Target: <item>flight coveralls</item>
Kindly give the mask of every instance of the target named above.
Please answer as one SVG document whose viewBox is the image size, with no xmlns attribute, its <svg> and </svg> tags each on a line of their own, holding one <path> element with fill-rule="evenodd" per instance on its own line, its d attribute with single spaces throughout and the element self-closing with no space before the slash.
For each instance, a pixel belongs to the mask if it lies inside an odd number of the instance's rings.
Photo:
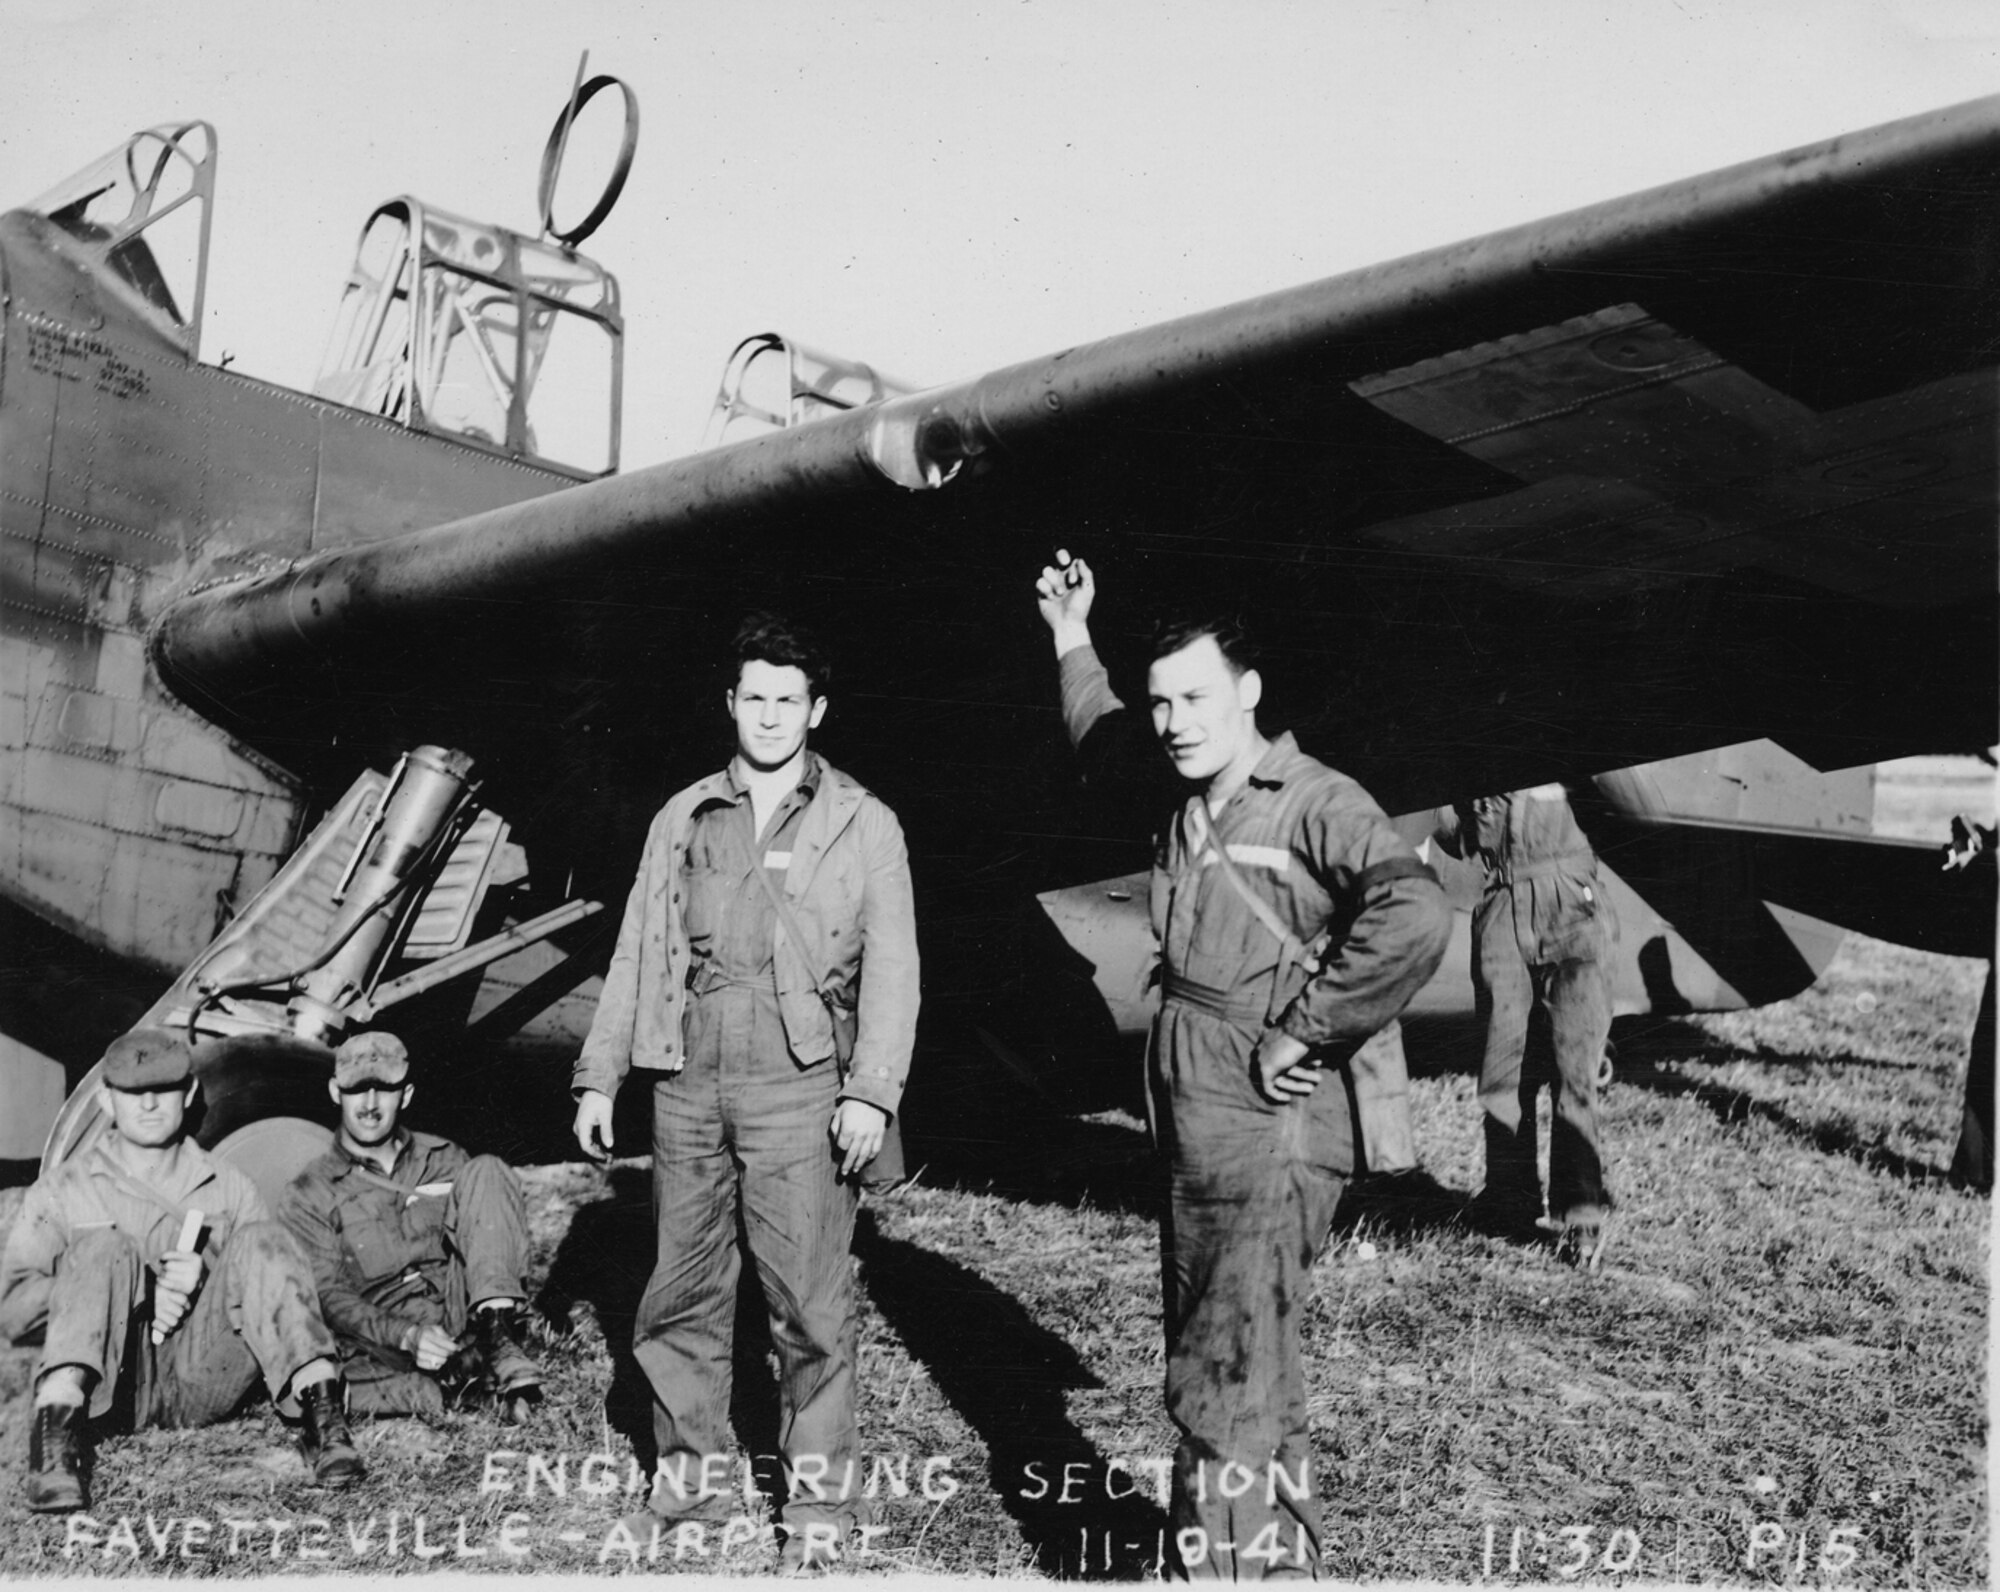
<svg viewBox="0 0 2000 1592">
<path fill-rule="evenodd" d="M 1313 1480 L 1300 1333 L 1314 1263 L 1356 1160 L 1347 1063 L 1365 1047 L 1401 1048 L 1396 1016 L 1435 970 L 1449 937 L 1451 910 L 1435 878 L 1358 784 L 1299 751 L 1291 735 L 1281 734 L 1212 824 L 1215 841 L 1296 938 L 1309 944 L 1332 930 L 1316 971 L 1291 967 L 1279 944 L 1205 850 L 1206 798 L 1192 796 L 1157 837 L 1150 906 L 1162 956 L 1162 1003 L 1149 1050 L 1149 1104 L 1168 1184 L 1162 1243 L 1167 1409 L 1179 1432 L 1170 1515 L 1184 1574 L 1241 1578 L 1314 1573 L 1322 1556 L 1321 1511 Z M 1311 1045 L 1330 1073 L 1310 1096 L 1281 1105 L 1266 1100 L 1253 1081 L 1253 1050 L 1269 1025 Z M 1062 655 L 1063 711 L 1073 745 L 1121 705 L 1091 647 Z"/>
<path fill-rule="evenodd" d="M 169 1177 L 155 1186 L 124 1170 L 101 1140 L 29 1188 L 0 1265 L 0 1330 L 16 1343 L 40 1335 L 43 1346 L 34 1377 L 71 1364 L 93 1374 L 88 1414 L 101 1419 L 128 1390 L 134 1426 L 192 1427 L 216 1422 L 233 1412 L 261 1377 L 274 1401 L 282 1397 L 295 1373 L 314 1359 L 335 1355 L 334 1338 L 321 1317 L 309 1262 L 293 1234 L 271 1219 L 261 1196 L 245 1176 L 183 1139 Z M 185 1314 L 162 1344 L 152 1343 L 149 1270 L 153 1262 L 176 1246 L 187 1210 L 202 1211 L 203 1282 Z M 297 1413 L 289 1398 L 279 1407 Z"/>
<path fill-rule="evenodd" d="M 1533 1086 L 1524 1088 L 1524 1066 L 1531 1012 L 1538 1001 L 1547 1010 L 1557 1075 L 1551 1131 L 1548 1206 L 1552 1220 L 1582 1228 L 1598 1227 L 1611 1204 L 1603 1173 L 1596 1095 L 1598 1074 L 1611 1019 L 1607 958 L 1611 931 L 1591 847 L 1577 825 L 1561 784 L 1552 784 L 1474 801 L 1443 813 L 1435 837 L 1446 851 L 1482 865 L 1486 884 L 1473 921 L 1475 1005 L 1486 1032 L 1479 1084 L 1485 1136 L 1486 1189 L 1482 1199 L 1500 1213 L 1530 1220 L 1541 1209 Z"/>
<path fill-rule="evenodd" d="M 440 1386 L 400 1344 L 412 1327 L 435 1324 L 454 1337 L 464 1335 L 471 1303 L 489 1298 L 526 1299 L 522 1277 L 528 1248 L 524 1195 L 517 1174 L 496 1156 L 471 1157 L 448 1140 L 413 1131 L 402 1133 L 387 1176 L 338 1142 L 296 1177 L 280 1202 L 279 1216 L 297 1236 L 311 1261 L 325 1319 L 337 1337 L 352 1410 L 362 1413 L 434 1413 L 443 1409 Z"/>
<path fill-rule="evenodd" d="M 574 1087 L 614 1092 L 629 1060 L 655 1067 L 653 1159 L 658 1256 L 635 1321 L 635 1354 L 653 1389 L 655 1435 L 662 1476 L 651 1506 L 668 1517 L 712 1510 L 697 1488 L 703 1457 L 728 1454 L 739 1213 L 765 1296 L 780 1367 L 780 1444 L 789 1480 L 782 1520 L 793 1531 L 828 1523 L 843 1531 L 867 1520 L 856 1413 L 858 1321 L 850 1253 L 859 1190 L 841 1178 L 828 1127 L 839 1099 L 860 1098 L 893 1113 L 908 1069 L 920 993 L 911 884 L 902 830 L 887 806 L 811 753 L 801 783 L 755 835 L 752 801 L 731 767 L 677 794 L 655 821 L 593 1028 L 573 1077 Z M 842 1003 L 858 1006 L 858 1034 L 844 1080 L 836 1064 L 830 1016 L 755 870 L 769 868 Z"/>
</svg>

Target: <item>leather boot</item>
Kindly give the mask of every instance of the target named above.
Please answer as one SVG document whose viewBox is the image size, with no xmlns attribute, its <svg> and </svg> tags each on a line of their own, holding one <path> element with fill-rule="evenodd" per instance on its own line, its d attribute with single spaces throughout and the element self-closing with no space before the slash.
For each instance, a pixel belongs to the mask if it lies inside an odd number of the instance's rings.
<svg viewBox="0 0 2000 1592">
<path fill-rule="evenodd" d="M 488 1366 L 496 1400 L 532 1399 L 539 1394 L 543 1378 L 542 1370 L 525 1352 L 521 1344 L 523 1328 L 518 1307 L 511 1302 L 498 1307 L 490 1306 L 474 1310 L 471 1321 L 472 1336 Z"/>
<path fill-rule="evenodd" d="M 33 1408 L 26 1481 L 27 1507 L 36 1513 L 69 1513 L 85 1509 L 89 1503 L 83 1475 L 86 1413 L 83 1404 L 43 1404 Z"/>
<path fill-rule="evenodd" d="M 304 1425 L 300 1437 L 302 1453 L 317 1485 L 333 1488 L 345 1487 L 361 1481 L 368 1474 L 348 1428 L 344 1406 L 344 1385 L 338 1377 L 313 1384 L 298 1393 Z"/>
</svg>

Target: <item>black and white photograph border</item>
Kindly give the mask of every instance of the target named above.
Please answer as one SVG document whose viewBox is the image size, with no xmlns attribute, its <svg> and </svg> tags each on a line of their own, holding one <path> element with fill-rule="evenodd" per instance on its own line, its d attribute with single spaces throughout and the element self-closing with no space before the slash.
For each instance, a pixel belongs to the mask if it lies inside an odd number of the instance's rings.
<svg viewBox="0 0 2000 1592">
<path fill-rule="evenodd" d="M 1297 1534 L 1225 1546 L 1172 1523 L 1158 1176 L 1143 1082 L 1154 976 L 1147 825 L 1178 798 L 1170 769 L 1137 796 L 1071 748 L 1035 578 L 1061 552 L 1093 570 L 1099 647 L 1126 702 L 1144 695 L 1152 621 L 1179 608 L 1240 614 L 1263 649 L 1261 724 L 1361 783 L 1436 871 L 1456 911 L 1443 964 L 1403 1016 L 1415 1165 L 1349 1180 L 1298 1321 L 1322 1576 L 1380 1584 L 1985 1586 L 1990 1574 L 1990 1171 L 1967 1146 L 1981 1020 L 1990 1135 L 1996 654 L 1992 337 L 2000 298 L 2000 108 L 2000 20 L 1956 0 L 1128 3 L 769 5 L 8 2 L 0 12 L 0 1243 L 46 1158 L 84 1141 L 105 1046 L 134 1026 L 174 1021 L 208 1036 L 196 1133 L 275 1191 L 327 1138 L 326 1039 L 379 1025 L 409 1044 L 416 1125 L 513 1163 L 527 1194 L 526 1347 L 546 1377 L 538 1404 L 352 1420 L 367 1479 L 323 1490 L 268 1398 L 196 1431 L 99 1422 L 85 1511 L 34 1514 L 24 1499 L 37 1347 L 0 1344 L 0 1583 L 81 1576 L 780 1574 L 777 1356 L 749 1265 L 737 1308 L 730 1450 L 685 1481 L 715 1494 L 698 1518 L 650 1532 L 628 1524 L 653 1491 L 651 1394 L 631 1342 L 655 1248 L 648 1089 L 621 1089 L 608 1161 L 578 1152 L 571 1077 L 655 809 L 728 759 L 729 636 L 753 609 L 801 618 L 833 661 L 816 750 L 884 798 L 908 832 L 924 978 L 899 1187 L 863 1193 L 853 1241 L 864 1530 L 842 1541 L 837 1577 L 1128 1580 L 1307 1565 Z M 1596 1099 L 1611 1207 L 1594 1264 L 1566 1264 L 1558 1232 L 1485 1220 L 1474 871 L 1434 843 L 1437 814 L 1476 795 L 1561 786 L 1601 865 L 1614 1017 Z M 312 979 L 329 921 L 289 909 L 353 872 L 408 754 L 429 747 L 469 792 L 358 984 Z M 380 295 L 385 239 L 414 216 L 449 292 Z M 185 203 L 124 251 L 101 204 L 169 170 Z M 533 302 L 591 353 L 546 363 L 502 307 Z M 1283 1464 L 1202 1474 L 1222 1494 L 1293 1486 Z"/>
</svg>

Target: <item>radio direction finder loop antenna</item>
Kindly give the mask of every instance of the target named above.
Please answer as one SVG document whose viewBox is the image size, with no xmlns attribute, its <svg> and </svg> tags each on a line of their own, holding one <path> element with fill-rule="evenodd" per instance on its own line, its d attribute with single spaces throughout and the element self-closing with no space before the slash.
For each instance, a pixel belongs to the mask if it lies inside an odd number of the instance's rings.
<svg viewBox="0 0 2000 1592">
<path fill-rule="evenodd" d="M 551 133 L 542 158 L 538 195 L 543 233 L 574 249 L 600 227 L 621 195 L 635 153 L 639 119 L 637 98 L 633 90 L 618 78 L 601 74 L 584 82 L 583 75 L 588 56 L 586 51 L 579 61 L 576 85 Z M 624 97 L 624 130 L 614 166 L 595 204 L 578 224 L 568 229 L 557 228 L 553 208 L 556 187 L 573 123 L 591 98 L 608 87 L 616 87 Z"/>
</svg>

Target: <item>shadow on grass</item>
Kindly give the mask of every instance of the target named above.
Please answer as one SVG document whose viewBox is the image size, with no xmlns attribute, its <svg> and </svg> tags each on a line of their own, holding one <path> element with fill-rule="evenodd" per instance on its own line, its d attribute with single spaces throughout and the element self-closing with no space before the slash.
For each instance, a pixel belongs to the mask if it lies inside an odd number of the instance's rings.
<svg viewBox="0 0 2000 1592">
<path fill-rule="evenodd" d="M 1624 1030 L 1618 1036 L 1616 1082 L 1671 1098 L 1694 1098 L 1726 1126 L 1760 1120 L 1795 1142 L 1906 1181 L 1943 1179 L 1946 1168 L 1914 1159 L 1863 1136 L 1847 1123 L 1808 1121 L 1771 1102 L 1726 1084 L 1694 1079 L 1673 1070 L 1674 1063 L 1692 1061 L 1716 1065 L 1743 1059 L 1760 1066 L 1803 1067 L 1846 1067 L 1907 1071 L 1893 1063 L 1850 1055 L 1798 1056 L 1762 1049 L 1750 1051 L 1720 1042 L 1695 1024 L 1669 1018 Z"/>
<path fill-rule="evenodd" d="M 1438 1182 L 1428 1170 L 1419 1169 L 1386 1177 L 1362 1179 L 1351 1185 L 1338 1207 L 1332 1229 L 1335 1235 L 1367 1232 L 1406 1241 L 1466 1224 L 1471 1195 Z"/>
<path fill-rule="evenodd" d="M 1158 1210 L 1152 1152 L 1144 1128 L 1121 1120 L 1070 1116 L 1023 1101 L 993 1112 L 981 1125 L 951 1124 L 910 1136 L 909 1163 L 923 1186 L 991 1193 L 1026 1202 L 1147 1215 Z"/>
<path fill-rule="evenodd" d="M 617 1168 L 610 1174 L 610 1196 L 577 1210 L 534 1305 L 559 1330 L 577 1302 L 590 1304 L 604 1336 L 614 1372 L 602 1406 L 610 1426 L 630 1440 L 641 1464 L 650 1470 L 656 1459 L 651 1388 L 632 1351 L 635 1315 L 654 1263 L 656 1244 L 649 1174 L 637 1168 Z M 778 1402 L 770 1361 L 771 1345 L 763 1297 L 747 1255 L 738 1292 L 733 1343 L 731 1421 L 745 1452 L 758 1457 L 759 1482 L 768 1490 L 775 1466 L 763 1461 L 777 1450 Z"/>
<path fill-rule="evenodd" d="M 910 1164 L 923 1186 L 990 1193 L 1031 1203 L 1093 1208 L 1158 1221 L 1162 1186 L 1144 1125 L 1124 1109 L 1077 1117 L 999 1079 L 987 1094 L 988 1111 L 975 1130 L 961 1118 L 919 1138 L 913 1129 Z M 1471 1193 L 1441 1185 L 1427 1170 L 1355 1181 L 1339 1206 L 1335 1231 L 1352 1231 L 1364 1223 L 1395 1236 L 1409 1237 L 1462 1224 Z"/>
<path fill-rule="evenodd" d="M 1132 1580 L 1151 1573 L 1166 1516 L 1151 1499 L 1152 1479 L 1112 1464 L 1069 1419 L 1065 1391 L 1102 1385 L 1066 1340 L 1037 1323 L 1017 1299 L 957 1262 L 881 1232 L 870 1211 L 862 1211 L 854 1240 L 869 1295 L 914 1360 L 922 1364 L 940 1393 L 977 1433 L 989 1452 L 992 1491 L 1017 1523 L 1041 1573 L 1069 1578 Z"/>
<path fill-rule="evenodd" d="M 883 1234 L 865 1209 L 858 1219 L 855 1244 L 870 1298 L 946 1399 L 981 1437 L 992 1458 L 992 1483 L 1045 1573 L 1130 1580 L 1149 1571 L 1165 1518 L 1149 1499 L 1150 1479 L 1111 1465 L 1068 1419 L 1063 1390 L 1099 1385 L 1067 1342 L 1036 1323 L 1019 1301 L 956 1262 Z M 579 1301 L 592 1307 L 605 1335 L 614 1373 L 604 1403 L 606 1417 L 649 1468 L 655 1459 L 650 1388 L 631 1350 L 633 1321 L 654 1257 L 650 1178 L 638 1169 L 613 1171 L 609 1197 L 578 1209 L 535 1305 L 558 1324 Z M 762 1295 L 747 1264 L 737 1310 L 731 1420 L 746 1453 L 770 1457 L 777 1449 L 778 1409 Z M 775 1464 L 758 1459 L 759 1482 L 775 1494 Z M 1058 1502 L 1067 1476 L 1073 1502 Z"/>
</svg>

